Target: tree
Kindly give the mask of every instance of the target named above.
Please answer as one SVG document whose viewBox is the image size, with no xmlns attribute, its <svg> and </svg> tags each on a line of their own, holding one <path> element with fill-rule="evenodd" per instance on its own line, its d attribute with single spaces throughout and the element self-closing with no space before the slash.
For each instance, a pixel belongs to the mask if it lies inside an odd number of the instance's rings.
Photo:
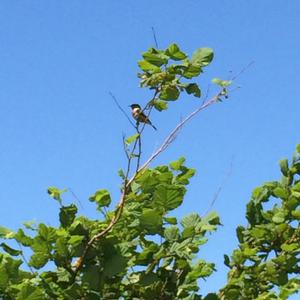
<svg viewBox="0 0 300 300">
<path fill-rule="evenodd" d="M 25 223 L 16 233 L 4 227 L 0 227 L 1 246 L 4 252 L 0 254 L 0 296 L 4 299 L 181 299 L 278 299 L 276 295 L 284 299 L 299 289 L 299 218 L 300 181 L 296 178 L 300 173 L 300 146 L 289 167 L 287 160 L 281 161 L 282 181 L 268 183 L 255 190 L 247 208 L 248 227 L 238 226 L 237 233 L 240 244 L 231 257 L 225 256 L 225 264 L 230 268 L 227 285 L 217 294 L 212 293 L 205 296 L 199 295 L 199 280 L 210 276 L 214 270 L 214 264 L 196 257 L 200 247 L 207 242 L 208 234 L 216 230 L 221 221 L 215 211 L 202 216 L 194 212 L 178 221 L 171 212 L 182 205 L 188 184 L 195 173 L 194 169 L 187 167 L 183 157 L 168 164 L 149 168 L 153 160 L 173 142 L 183 125 L 202 110 L 227 98 L 230 80 L 213 79 L 219 90 L 210 100 L 205 99 L 199 107 L 179 123 L 155 152 L 142 163 L 142 140 L 145 123 L 135 124 L 128 118 L 136 133 L 122 140 L 128 168 L 118 171 L 122 182 L 118 207 L 107 212 L 105 208 L 111 206 L 110 192 L 101 188 L 88 199 L 95 204 L 102 217 L 96 220 L 77 215 L 76 204 L 64 205 L 62 196 L 65 191 L 51 186 L 47 193 L 60 204 L 59 215 L 60 226 L 56 228 L 42 223 L 38 224 Z M 141 71 L 139 75 L 141 87 L 153 90 L 153 96 L 142 109 L 148 118 L 154 110 L 162 112 L 184 92 L 197 97 L 201 97 L 201 90 L 198 84 L 189 80 L 200 75 L 213 58 L 213 51 L 209 48 L 199 48 L 190 59 L 175 43 L 164 50 L 152 48 L 143 54 L 143 59 L 138 62 Z M 264 210 L 264 203 L 271 201 L 273 196 L 281 200 L 281 206 L 275 204 L 272 209 Z M 120 109 L 125 112 L 114 97 Z"/>
</svg>

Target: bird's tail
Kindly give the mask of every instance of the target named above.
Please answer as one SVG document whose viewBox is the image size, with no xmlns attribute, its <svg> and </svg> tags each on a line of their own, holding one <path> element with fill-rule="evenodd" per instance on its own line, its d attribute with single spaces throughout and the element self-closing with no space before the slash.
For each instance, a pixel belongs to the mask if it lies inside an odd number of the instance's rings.
<svg viewBox="0 0 300 300">
<path fill-rule="evenodd" d="M 153 128 L 153 129 L 157 131 L 157 129 L 151 122 L 150 124 Z"/>
</svg>

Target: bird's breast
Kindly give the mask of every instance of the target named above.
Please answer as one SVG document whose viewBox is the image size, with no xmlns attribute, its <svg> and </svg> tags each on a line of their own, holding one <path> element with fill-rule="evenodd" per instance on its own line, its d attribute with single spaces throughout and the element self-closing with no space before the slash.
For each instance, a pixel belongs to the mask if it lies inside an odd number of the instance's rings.
<svg viewBox="0 0 300 300">
<path fill-rule="evenodd" d="M 135 108 L 133 109 L 132 110 L 132 114 L 135 119 L 137 119 L 138 118 L 140 113 L 140 109 L 139 108 Z"/>
</svg>

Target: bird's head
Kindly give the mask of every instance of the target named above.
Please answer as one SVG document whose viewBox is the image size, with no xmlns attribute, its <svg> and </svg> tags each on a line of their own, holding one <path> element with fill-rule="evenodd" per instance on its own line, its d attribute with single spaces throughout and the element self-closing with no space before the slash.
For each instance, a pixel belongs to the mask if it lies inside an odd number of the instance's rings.
<svg viewBox="0 0 300 300">
<path fill-rule="evenodd" d="M 139 108 L 140 110 L 141 106 L 138 104 L 132 104 L 130 105 L 131 109 Z"/>
</svg>

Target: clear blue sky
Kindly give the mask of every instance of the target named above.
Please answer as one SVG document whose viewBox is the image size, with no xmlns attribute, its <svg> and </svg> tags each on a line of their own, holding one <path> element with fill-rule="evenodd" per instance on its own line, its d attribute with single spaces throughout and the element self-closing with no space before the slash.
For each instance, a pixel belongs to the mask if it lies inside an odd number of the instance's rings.
<svg viewBox="0 0 300 300">
<path fill-rule="evenodd" d="M 193 211 L 203 213 L 207 208 L 219 186 L 224 186 L 214 208 L 220 215 L 224 225 L 201 250 L 200 256 L 217 263 L 218 272 L 201 286 L 203 292 L 216 290 L 224 284 L 226 273 L 222 264 L 224 253 L 230 254 L 236 244 L 235 227 L 239 224 L 245 224 L 245 207 L 253 188 L 265 181 L 279 178 L 278 160 L 291 155 L 296 144 L 300 142 L 299 102 L 300 4 L 298 0 L 214 1 L 157 1 L 29 1 L 0 1 L 0 122 L 1 136 L 0 159 L 0 215 L 1 225 L 15 229 L 25 220 L 44 221 L 48 224 L 57 224 L 58 205 L 48 197 L 46 190 L 48 186 L 71 188 L 83 204 L 80 212 L 96 218 L 97 214 L 87 198 L 99 188 L 108 188 L 117 201 L 119 181 L 117 170 L 125 164 L 121 138 L 123 133 L 132 134 L 130 126 L 109 96 L 107 91 L 112 91 L 125 108 L 132 102 L 146 103 L 150 94 L 138 88 L 137 63 L 141 53 L 154 44 L 151 27 L 155 27 L 159 46 L 163 48 L 176 41 L 188 54 L 199 47 L 211 46 L 215 52 L 215 60 L 199 81 L 204 91 L 212 77 L 230 77 L 230 72 L 237 73 L 252 60 L 256 62 L 236 83 L 242 87 L 225 102 L 210 108 L 188 124 L 171 148 L 153 164 L 166 163 L 184 155 L 188 164 L 199 171 L 192 181 L 184 205 L 176 214 L 181 216 Z M 180 118 L 199 104 L 199 100 L 184 96 L 166 113 L 152 115 L 153 122 L 159 129 L 156 133 L 149 127 L 146 132 L 145 155 L 150 154 Z M 232 174 L 224 185 L 224 180 L 232 162 Z M 76 201 L 71 194 L 66 194 L 66 201 Z"/>
</svg>

